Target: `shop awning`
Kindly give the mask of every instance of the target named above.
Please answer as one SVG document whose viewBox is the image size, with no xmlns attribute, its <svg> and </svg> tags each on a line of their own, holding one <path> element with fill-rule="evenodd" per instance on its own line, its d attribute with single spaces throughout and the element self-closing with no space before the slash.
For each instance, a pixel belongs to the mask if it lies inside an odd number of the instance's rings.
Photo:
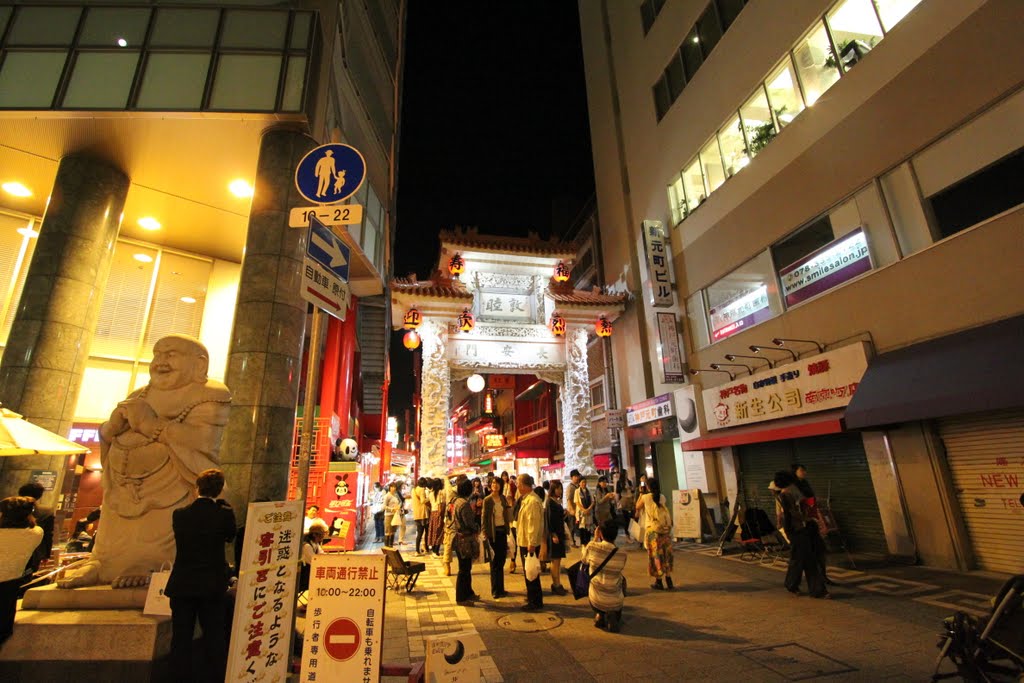
<svg viewBox="0 0 1024 683">
<path fill-rule="evenodd" d="M 541 471 L 553 471 L 561 469 L 564 467 L 564 461 L 560 461 L 559 462 L 551 463 L 540 467 Z"/>
<path fill-rule="evenodd" d="M 605 453 L 601 454 L 596 454 L 593 456 L 594 466 L 596 470 L 604 470 L 606 471 L 611 469 L 611 457 L 610 453 Z"/>
<path fill-rule="evenodd" d="M 685 442 L 682 446 L 688 451 L 698 451 L 737 445 L 783 440 L 843 432 L 843 408 L 804 415 L 796 417 L 711 432 L 707 436 Z"/>
<path fill-rule="evenodd" d="M 905 422 L 1002 409 L 1024 407 L 1024 321 L 1024 315 L 935 339 L 880 355 L 871 362 L 846 411 L 845 422 L 850 429 L 861 429 Z"/>
</svg>

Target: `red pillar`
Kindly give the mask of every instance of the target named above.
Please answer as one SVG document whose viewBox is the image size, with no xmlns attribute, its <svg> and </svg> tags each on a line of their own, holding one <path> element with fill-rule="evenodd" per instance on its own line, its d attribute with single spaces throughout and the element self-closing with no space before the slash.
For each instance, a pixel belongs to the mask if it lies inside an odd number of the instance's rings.
<svg viewBox="0 0 1024 683">
<path fill-rule="evenodd" d="M 359 370 L 356 361 L 357 339 L 356 335 L 357 313 L 356 298 L 352 296 L 352 302 L 344 322 L 339 322 L 339 362 L 337 376 L 335 411 L 339 416 L 341 423 L 341 437 L 354 436 L 349 433 L 349 426 L 353 401 L 352 392 L 355 385 L 354 374 Z"/>
<path fill-rule="evenodd" d="M 333 317 L 329 317 L 322 366 L 322 371 L 320 385 L 320 412 L 323 417 L 337 412 L 337 399 L 340 374 L 340 363 L 342 350 L 343 322 Z M 346 430 L 343 422 L 342 433 Z"/>
</svg>

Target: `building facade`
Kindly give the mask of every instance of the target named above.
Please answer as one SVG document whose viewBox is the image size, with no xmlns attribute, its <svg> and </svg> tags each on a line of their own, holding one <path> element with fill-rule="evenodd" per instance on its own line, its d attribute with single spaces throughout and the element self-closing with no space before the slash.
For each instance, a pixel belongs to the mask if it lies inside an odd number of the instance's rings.
<svg viewBox="0 0 1024 683">
<path fill-rule="evenodd" d="M 1024 187 L 1020 182 L 1024 152 L 1024 65 L 1011 58 L 1014 29 L 1024 18 L 1024 5 L 1008 0 L 949 2 L 938 0 L 638 0 L 634 2 L 579 2 L 605 273 L 633 295 L 612 344 L 620 403 L 628 406 L 676 392 L 673 410 L 680 433 L 654 454 L 654 470 L 681 488 L 688 479 L 684 454 L 700 453 L 702 485 L 720 501 L 764 507 L 772 503 L 766 487 L 772 472 L 803 462 L 819 497 L 829 503 L 852 549 L 903 557 L 940 567 L 1020 572 L 1024 549 L 1019 536 L 1024 451 L 1024 405 L 1014 387 L 1024 372 L 1012 349 L 1021 342 L 1024 276 L 1017 257 L 1024 242 Z M 665 383 L 663 312 L 678 313 L 688 383 Z M 651 257 L 650 230 L 661 227 L 669 247 L 672 296 L 658 297 L 663 277 Z"/>
</svg>

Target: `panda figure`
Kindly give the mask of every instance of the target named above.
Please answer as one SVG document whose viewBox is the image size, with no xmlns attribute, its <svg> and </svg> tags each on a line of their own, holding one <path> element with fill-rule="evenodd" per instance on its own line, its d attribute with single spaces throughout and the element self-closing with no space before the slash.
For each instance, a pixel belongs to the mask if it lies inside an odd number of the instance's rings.
<svg viewBox="0 0 1024 683">
<path fill-rule="evenodd" d="M 342 461 L 353 462 L 358 460 L 358 444 L 354 439 L 348 438 L 340 440 L 337 446 L 337 451 Z"/>
</svg>

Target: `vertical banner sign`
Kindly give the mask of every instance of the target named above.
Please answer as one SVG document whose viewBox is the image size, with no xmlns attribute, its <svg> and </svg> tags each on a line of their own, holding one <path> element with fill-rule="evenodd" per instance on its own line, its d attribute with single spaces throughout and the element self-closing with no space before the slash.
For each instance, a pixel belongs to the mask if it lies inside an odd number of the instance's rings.
<svg viewBox="0 0 1024 683">
<path fill-rule="evenodd" d="M 668 235 L 661 221 L 643 221 L 642 225 L 646 257 L 650 281 L 652 297 L 652 305 L 657 308 L 670 307 L 674 305 L 674 297 L 672 292 L 669 268 L 670 251 Z"/>
<path fill-rule="evenodd" d="M 385 558 L 382 554 L 318 554 L 313 557 L 303 648 L 300 681 L 313 683 L 339 681 L 350 683 L 379 683 L 382 643 L 384 630 Z"/>
<path fill-rule="evenodd" d="M 253 503 L 249 505 L 236 597 L 226 681 L 233 683 L 286 681 L 290 651 L 302 524 L 302 500 L 282 502 Z"/>
<path fill-rule="evenodd" d="M 664 383 L 685 383 L 685 374 L 683 370 L 683 359 L 677 332 L 677 318 L 674 313 L 664 312 L 657 313 L 659 336 L 659 344 L 663 371 Z"/>
</svg>

